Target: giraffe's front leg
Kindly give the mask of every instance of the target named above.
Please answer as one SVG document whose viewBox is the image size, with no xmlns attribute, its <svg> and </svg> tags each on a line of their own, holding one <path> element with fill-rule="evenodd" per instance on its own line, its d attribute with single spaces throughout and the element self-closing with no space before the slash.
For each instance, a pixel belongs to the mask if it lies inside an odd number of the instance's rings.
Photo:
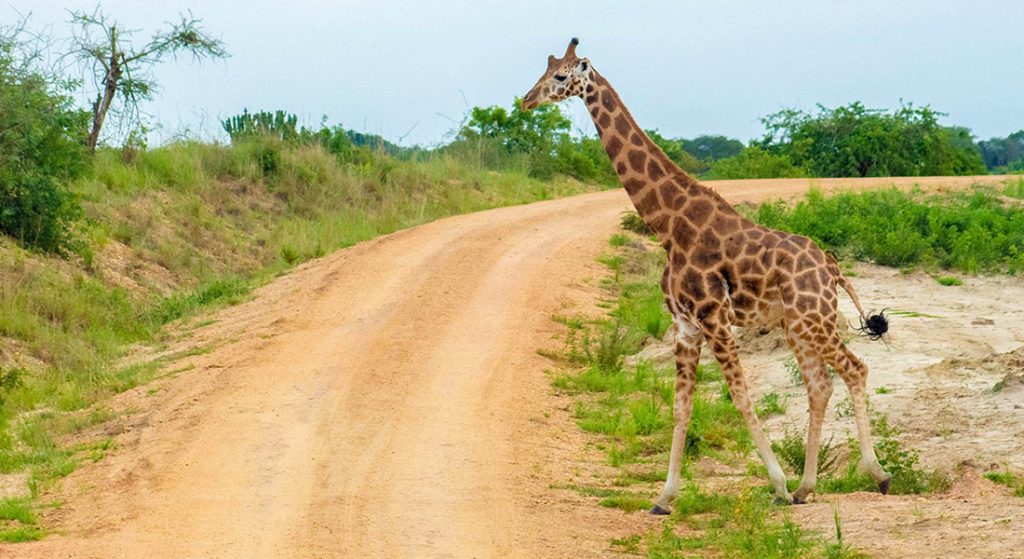
<svg viewBox="0 0 1024 559">
<path fill-rule="evenodd" d="M 696 368 L 698 363 L 703 336 L 699 327 L 684 319 L 675 319 L 676 337 L 675 351 L 676 363 L 676 373 L 674 407 L 674 425 L 666 483 L 660 496 L 650 513 L 658 515 L 666 515 L 670 513 L 673 502 L 678 493 L 687 430 L 692 410 L 692 402 L 696 384 Z"/>
</svg>

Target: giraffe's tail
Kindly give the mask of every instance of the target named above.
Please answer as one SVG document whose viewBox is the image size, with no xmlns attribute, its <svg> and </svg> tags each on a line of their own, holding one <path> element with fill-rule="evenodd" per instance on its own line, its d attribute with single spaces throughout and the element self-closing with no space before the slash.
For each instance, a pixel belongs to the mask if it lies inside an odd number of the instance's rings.
<svg viewBox="0 0 1024 559">
<path fill-rule="evenodd" d="M 865 313 L 851 282 L 842 274 L 835 256 L 830 252 L 826 252 L 828 270 L 835 279 L 838 285 L 846 291 L 858 312 L 861 326 L 858 330 L 873 340 L 881 339 L 887 333 L 889 328 L 888 320 L 884 310 L 878 313 Z"/>
</svg>

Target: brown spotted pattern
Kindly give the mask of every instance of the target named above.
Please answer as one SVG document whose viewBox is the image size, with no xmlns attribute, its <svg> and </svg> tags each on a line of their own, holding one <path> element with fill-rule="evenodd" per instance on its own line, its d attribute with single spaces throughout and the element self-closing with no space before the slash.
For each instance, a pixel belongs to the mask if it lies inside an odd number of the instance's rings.
<svg viewBox="0 0 1024 559">
<path fill-rule="evenodd" d="M 837 285 L 845 288 L 863 317 L 864 313 L 849 282 L 842 276 L 834 260 L 808 238 L 762 227 L 742 217 L 719 195 L 689 176 L 670 160 L 639 127 L 611 85 L 584 59 L 576 58 L 574 41 L 562 59 L 550 58 L 548 71 L 522 101 L 525 109 L 575 95 L 584 99 L 612 164 L 638 212 L 653 231 L 669 256 L 661 284 L 677 330 L 675 423 L 668 480 L 654 512 L 668 511 L 677 491 L 683 440 L 689 420 L 695 373 L 701 345 L 706 341 L 721 366 L 734 403 L 747 423 L 779 498 L 800 503 L 814 490 L 821 425 L 833 386 L 826 367 L 832 365 L 850 389 L 863 457 L 861 466 L 881 484 L 887 484 L 889 477 L 878 464 L 872 447 L 866 413 L 866 366 L 844 345 L 837 332 Z M 738 358 L 731 326 L 780 325 L 795 353 L 806 383 L 810 410 L 805 473 L 798 491 L 790 496 L 782 472 L 758 421 Z M 563 81 L 552 82 L 556 76 L 569 76 Z"/>
</svg>

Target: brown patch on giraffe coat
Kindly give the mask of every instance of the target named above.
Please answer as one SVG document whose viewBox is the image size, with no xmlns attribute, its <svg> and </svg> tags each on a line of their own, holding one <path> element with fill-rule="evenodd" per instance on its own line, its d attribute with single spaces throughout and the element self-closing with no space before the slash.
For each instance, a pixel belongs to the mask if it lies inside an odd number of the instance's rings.
<svg viewBox="0 0 1024 559">
<path fill-rule="evenodd" d="M 630 178 L 622 182 L 624 189 L 631 195 L 642 192 L 647 183 L 639 179 L 634 178 Z M 642 209 L 639 213 L 643 214 Z"/>
<path fill-rule="evenodd" d="M 721 245 L 721 241 L 714 233 L 709 230 L 704 230 L 699 236 L 700 246 L 705 248 L 714 249 L 719 249 Z"/>
<path fill-rule="evenodd" d="M 628 171 L 627 167 L 625 163 L 621 161 L 619 161 L 616 165 L 616 170 L 619 175 L 623 175 Z"/>
<path fill-rule="evenodd" d="M 712 268 L 722 260 L 722 256 L 721 251 L 717 248 L 709 248 L 701 246 L 694 251 L 692 259 L 693 264 L 698 267 L 704 269 Z"/>
<path fill-rule="evenodd" d="M 709 219 L 713 209 L 711 204 L 707 201 L 702 199 L 696 199 L 689 202 L 682 213 L 697 227 L 703 226 Z"/>
<path fill-rule="evenodd" d="M 677 216 L 677 217 L 672 218 L 672 224 L 671 229 L 673 238 L 680 242 L 690 242 L 697 234 L 697 230 L 690 225 L 685 219 Z"/>
<path fill-rule="evenodd" d="M 660 206 L 656 190 L 652 188 L 647 191 L 647 192 L 636 205 L 636 208 L 641 215 L 646 215 L 658 209 Z M 643 185 L 640 181 L 636 181 Z"/>
<path fill-rule="evenodd" d="M 649 224 L 652 230 L 659 232 L 666 231 L 667 226 L 670 218 L 669 216 L 663 213 L 659 213 L 659 214 L 651 218 Z"/>
<path fill-rule="evenodd" d="M 643 145 L 643 140 L 640 135 L 634 132 L 630 136 L 630 142 L 634 145 L 639 147 Z"/>
<path fill-rule="evenodd" d="M 611 159 L 614 161 L 618 156 L 622 149 L 623 145 L 621 141 L 618 137 L 613 136 L 608 142 L 606 146 L 606 151 Z"/>
<path fill-rule="evenodd" d="M 631 168 L 635 171 L 641 173 L 644 171 L 644 165 L 648 156 L 643 150 L 631 150 L 628 154 L 628 160 Z"/>
<path fill-rule="evenodd" d="M 725 235 L 737 231 L 739 227 L 739 219 L 725 215 L 722 213 L 718 213 L 715 217 L 711 224 L 713 230 L 720 235 Z"/>
<path fill-rule="evenodd" d="M 652 181 L 656 181 L 663 177 L 665 173 L 661 166 L 652 158 L 648 163 L 647 169 L 647 173 L 649 177 Z"/>
<path fill-rule="evenodd" d="M 708 273 L 705 278 L 705 282 L 708 287 L 708 293 L 711 298 L 715 300 L 721 300 L 725 297 L 726 291 L 724 283 L 718 273 Z"/>
<path fill-rule="evenodd" d="M 800 274 L 795 277 L 794 282 L 797 290 L 804 292 L 818 292 L 820 288 L 816 272 L 813 270 L 808 270 L 808 271 Z"/>
<path fill-rule="evenodd" d="M 760 275 L 765 273 L 765 269 L 760 260 L 756 258 L 744 258 L 739 260 L 738 265 L 738 271 L 741 275 L 756 274 Z"/>
<path fill-rule="evenodd" d="M 741 276 L 739 283 L 740 290 L 746 292 L 756 295 L 760 294 L 763 289 L 763 283 L 761 278 L 753 276 Z"/>
<path fill-rule="evenodd" d="M 685 204 L 686 198 L 674 183 L 670 182 L 665 182 L 657 186 L 661 197 L 666 207 L 672 210 L 677 210 Z"/>
<path fill-rule="evenodd" d="M 669 259 L 672 267 L 677 268 L 681 268 L 687 265 L 687 260 L 686 253 L 682 251 L 678 250 L 672 250 Z M 681 221 L 677 219 L 676 221 Z M 674 234 L 676 232 L 673 230 Z"/>
<path fill-rule="evenodd" d="M 630 125 L 624 114 L 620 114 L 615 117 L 614 121 L 615 127 L 617 133 L 624 137 L 629 133 L 630 129 Z"/>
<path fill-rule="evenodd" d="M 815 263 L 811 258 L 806 252 L 801 252 L 797 258 L 796 264 L 797 270 L 807 270 L 815 267 Z"/>
<path fill-rule="evenodd" d="M 589 111 L 592 117 L 593 118 L 597 118 L 600 111 L 599 107 L 595 106 L 592 106 Z"/>
<path fill-rule="evenodd" d="M 602 113 L 598 119 L 598 123 L 601 128 L 606 130 L 611 123 L 611 116 L 607 113 Z"/>
<path fill-rule="evenodd" d="M 774 258 L 774 266 L 779 269 L 788 273 L 792 273 L 794 269 L 795 260 L 789 253 L 776 250 Z"/>
<path fill-rule="evenodd" d="M 812 297 L 808 295 L 799 295 L 795 301 L 795 308 L 802 313 L 808 313 L 812 308 L 816 309 L 816 300 Z M 805 318 L 809 315 L 805 314 Z"/>
<path fill-rule="evenodd" d="M 706 292 L 705 288 L 704 277 L 694 269 L 690 268 L 683 274 L 681 285 L 684 293 L 691 297 L 696 301 L 700 301 L 706 298 Z"/>
<path fill-rule="evenodd" d="M 608 89 L 604 89 L 601 94 L 601 100 L 602 104 L 607 111 L 612 112 L 616 111 L 618 107 L 618 104 L 614 97 L 613 93 Z"/>
</svg>

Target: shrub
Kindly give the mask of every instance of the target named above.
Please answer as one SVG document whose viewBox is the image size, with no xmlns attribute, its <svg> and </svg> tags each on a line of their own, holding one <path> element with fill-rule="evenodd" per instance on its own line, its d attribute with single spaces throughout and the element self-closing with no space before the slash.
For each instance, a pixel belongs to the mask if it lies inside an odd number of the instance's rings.
<svg viewBox="0 0 1024 559">
<path fill-rule="evenodd" d="M 778 202 L 762 204 L 751 217 L 763 225 L 809 236 L 823 247 L 856 258 L 890 266 L 931 265 L 974 273 L 984 271 L 1024 271 L 1024 211 L 1012 206 L 1005 206 L 995 193 L 981 190 L 968 194 L 958 193 L 940 197 L 889 189 L 856 193 L 842 193 L 826 198 L 820 191 L 812 190 L 805 199 L 792 208 Z"/>
<path fill-rule="evenodd" d="M 80 213 L 78 202 L 63 184 L 85 171 L 87 156 L 80 139 L 85 136 L 89 118 L 87 113 L 74 108 L 72 99 L 67 95 L 68 87 L 54 77 L 43 74 L 17 58 L 14 46 L 0 40 L 0 132 L 0 196 L 0 232 L 10 235 L 25 245 L 48 251 L 60 251 L 68 247 L 71 241 L 70 226 Z"/>
<path fill-rule="evenodd" d="M 750 146 L 736 156 L 722 159 L 714 162 L 705 177 L 712 180 L 733 179 L 782 178 L 805 177 L 805 171 L 794 164 L 792 160 L 788 155 L 771 153 L 757 146 Z"/>
</svg>

